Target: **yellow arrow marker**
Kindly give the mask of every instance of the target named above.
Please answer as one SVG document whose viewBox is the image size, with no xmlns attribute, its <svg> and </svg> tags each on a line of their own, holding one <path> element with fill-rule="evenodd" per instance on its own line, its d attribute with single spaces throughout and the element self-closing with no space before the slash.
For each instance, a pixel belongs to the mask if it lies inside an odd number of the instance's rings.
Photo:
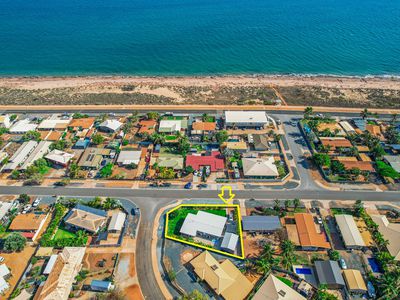
<svg viewBox="0 0 400 300">
<path fill-rule="evenodd" d="M 232 187 L 230 186 L 223 186 L 220 193 L 218 194 L 219 198 L 227 204 L 232 201 L 235 196 L 236 195 L 232 193 Z M 225 191 L 229 191 L 228 192 L 227 198 L 225 195 Z"/>
</svg>

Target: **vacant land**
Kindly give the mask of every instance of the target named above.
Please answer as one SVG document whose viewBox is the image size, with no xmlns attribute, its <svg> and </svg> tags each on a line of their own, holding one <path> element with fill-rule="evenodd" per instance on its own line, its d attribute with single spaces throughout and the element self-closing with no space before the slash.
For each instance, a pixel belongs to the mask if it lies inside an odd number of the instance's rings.
<svg viewBox="0 0 400 300">
<path fill-rule="evenodd" d="M 11 78 L 0 78 L 0 105 L 30 105 L 65 104 L 74 105 L 145 104 L 149 105 L 166 104 L 231 105 L 263 105 L 273 104 L 276 99 L 284 99 L 288 105 L 299 105 L 386 108 L 400 108 L 400 78 L 363 78 L 329 77 L 260 76 L 249 77 L 235 76 L 224 77 L 110 77 L 75 77 Z"/>
</svg>

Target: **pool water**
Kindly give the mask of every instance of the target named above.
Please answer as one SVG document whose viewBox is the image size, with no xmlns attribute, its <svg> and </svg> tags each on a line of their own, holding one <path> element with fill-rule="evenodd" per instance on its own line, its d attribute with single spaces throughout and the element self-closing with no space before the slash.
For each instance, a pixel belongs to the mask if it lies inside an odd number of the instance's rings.
<svg viewBox="0 0 400 300">
<path fill-rule="evenodd" d="M 368 258 L 368 262 L 371 267 L 372 271 L 376 273 L 381 273 L 381 270 L 377 261 L 375 258 Z"/>
<path fill-rule="evenodd" d="M 311 269 L 307 268 L 296 268 L 295 271 L 298 274 L 307 275 L 311 275 L 312 273 Z"/>
</svg>

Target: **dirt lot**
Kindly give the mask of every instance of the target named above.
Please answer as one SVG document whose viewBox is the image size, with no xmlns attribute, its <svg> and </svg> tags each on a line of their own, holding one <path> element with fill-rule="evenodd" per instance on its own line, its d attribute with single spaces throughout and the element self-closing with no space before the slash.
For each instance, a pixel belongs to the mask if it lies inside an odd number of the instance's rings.
<svg viewBox="0 0 400 300">
<path fill-rule="evenodd" d="M 113 269 L 115 261 L 114 262 L 113 258 L 115 255 L 114 253 L 86 253 L 83 259 L 83 268 L 88 270 L 91 272 L 98 272 L 106 269 L 111 270 Z M 100 267 L 99 263 L 100 261 L 104 261 L 104 265 Z"/>
<path fill-rule="evenodd" d="M 126 299 L 131 300 L 142 300 L 143 298 L 141 294 L 139 286 L 137 284 L 133 284 L 125 289 L 124 292 Z"/>
<path fill-rule="evenodd" d="M 22 274 L 27 266 L 29 261 L 35 250 L 35 248 L 30 246 L 26 246 L 22 252 L 10 253 L 1 253 L 0 255 L 5 258 L 4 262 L 11 271 L 12 275 L 8 281 L 10 288 L 6 292 L 3 299 L 8 299 L 8 298 Z"/>
</svg>

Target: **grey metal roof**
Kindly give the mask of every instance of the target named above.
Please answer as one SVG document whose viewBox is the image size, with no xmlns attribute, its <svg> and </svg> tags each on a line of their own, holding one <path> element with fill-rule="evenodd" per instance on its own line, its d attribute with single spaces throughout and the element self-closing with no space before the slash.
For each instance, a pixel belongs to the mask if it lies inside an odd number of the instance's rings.
<svg viewBox="0 0 400 300">
<path fill-rule="evenodd" d="M 345 285 L 345 283 L 341 273 L 341 270 L 337 261 L 334 261 L 329 260 L 325 261 L 315 261 L 315 267 L 318 278 L 320 284 L 335 285 Z"/>
<path fill-rule="evenodd" d="M 243 230 L 246 231 L 270 231 L 279 229 L 282 227 L 278 216 L 243 216 L 242 218 L 242 222 Z"/>
</svg>

